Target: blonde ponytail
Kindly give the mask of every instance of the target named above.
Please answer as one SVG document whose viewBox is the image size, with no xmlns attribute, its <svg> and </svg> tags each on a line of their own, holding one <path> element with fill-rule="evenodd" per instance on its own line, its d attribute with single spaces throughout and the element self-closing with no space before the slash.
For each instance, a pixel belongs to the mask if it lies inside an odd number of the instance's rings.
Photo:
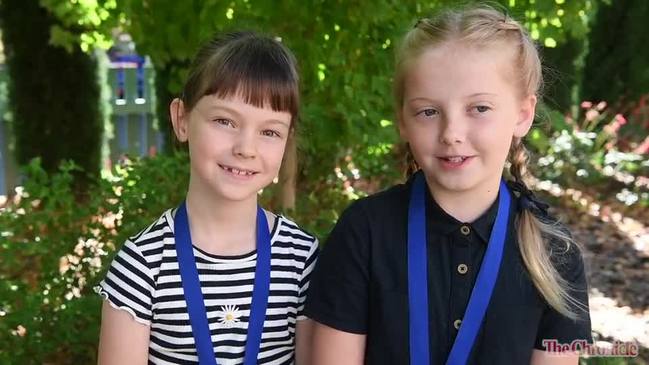
<svg viewBox="0 0 649 365">
<path fill-rule="evenodd" d="M 585 310 L 584 305 L 575 299 L 569 292 L 571 285 L 558 272 L 552 260 L 552 256 L 568 252 L 575 243 L 567 232 L 554 223 L 537 218 L 529 209 L 523 209 L 517 218 L 517 235 L 521 256 L 535 286 L 549 305 L 565 316 L 574 319 L 580 316 L 578 312 Z M 526 181 L 530 176 L 527 169 L 527 165 L 529 157 L 525 148 L 519 139 L 515 139 L 509 154 L 510 173 L 516 182 L 526 187 Z M 551 247 L 549 242 L 557 242 L 557 247 Z M 553 249 L 558 249 L 558 252 L 553 252 Z"/>
</svg>

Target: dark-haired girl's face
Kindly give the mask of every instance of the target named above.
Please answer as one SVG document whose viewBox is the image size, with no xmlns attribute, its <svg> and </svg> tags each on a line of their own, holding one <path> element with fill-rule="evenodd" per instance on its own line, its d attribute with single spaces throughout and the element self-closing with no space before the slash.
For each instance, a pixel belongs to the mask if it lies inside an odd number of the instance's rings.
<svg viewBox="0 0 649 365">
<path fill-rule="evenodd" d="M 186 139 L 189 145 L 191 168 L 191 183 L 203 191 L 208 191 L 228 200 L 244 200 L 256 197 L 257 192 L 271 183 L 278 175 L 288 137 L 291 132 L 291 113 L 274 111 L 269 107 L 261 108 L 248 104 L 238 95 L 228 98 L 220 98 L 212 95 L 202 97 L 186 118 Z"/>
</svg>

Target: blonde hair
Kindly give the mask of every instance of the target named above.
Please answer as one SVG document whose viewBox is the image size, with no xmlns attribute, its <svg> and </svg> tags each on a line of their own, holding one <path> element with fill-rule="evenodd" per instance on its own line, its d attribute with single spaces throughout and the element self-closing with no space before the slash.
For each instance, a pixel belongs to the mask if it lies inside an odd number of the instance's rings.
<svg viewBox="0 0 649 365">
<path fill-rule="evenodd" d="M 516 54 L 512 70 L 522 96 L 539 95 L 542 82 L 542 71 L 540 58 L 536 46 L 520 23 L 489 6 L 480 5 L 464 9 L 443 11 L 436 18 L 419 20 L 413 29 L 407 33 L 397 51 L 396 68 L 394 80 L 394 91 L 395 107 L 398 114 L 403 105 L 404 89 L 404 80 L 411 64 L 427 50 L 451 42 L 458 42 L 467 46 L 481 48 L 497 45 L 515 47 Z M 571 285 L 560 275 L 552 261 L 553 256 L 563 252 L 553 251 L 552 243 L 557 242 L 564 253 L 568 251 L 574 242 L 568 233 L 555 223 L 537 218 L 530 210 L 524 208 L 516 220 L 520 254 L 535 286 L 547 303 L 560 313 L 570 318 L 578 318 L 575 309 L 582 309 L 585 307 L 570 294 Z M 528 154 L 521 140 L 516 137 L 511 144 L 508 160 L 510 164 L 509 172 L 515 181 L 525 187 L 529 173 L 527 168 Z M 407 146 L 407 174 L 413 173 L 418 167 Z"/>
</svg>

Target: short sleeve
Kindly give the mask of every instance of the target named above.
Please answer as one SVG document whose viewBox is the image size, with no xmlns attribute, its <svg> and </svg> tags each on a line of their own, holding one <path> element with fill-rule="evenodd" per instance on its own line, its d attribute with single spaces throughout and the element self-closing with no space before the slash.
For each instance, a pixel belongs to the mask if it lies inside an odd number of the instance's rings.
<svg viewBox="0 0 649 365">
<path fill-rule="evenodd" d="M 155 287 L 155 283 L 148 264 L 137 245 L 130 240 L 127 240 L 112 262 L 105 278 L 94 290 L 110 303 L 114 308 L 126 311 L 132 315 L 136 321 L 143 324 L 150 325 L 152 317 L 152 299 Z"/>
<path fill-rule="evenodd" d="M 535 348 L 541 350 L 545 350 L 545 346 L 543 346 L 543 340 L 556 341 L 561 344 L 571 343 L 576 340 L 584 340 L 592 344 L 591 325 L 589 312 L 588 291 L 583 259 L 582 255 L 577 245 L 571 244 L 569 249 L 562 253 L 557 253 L 557 257 L 553 260 L 559 273 L 570 285 L 568 292 L 575 299 L 577 303 L 570 306 L 577 316 L 576 320 L 569 318 L 561 314 L 549 305 L 545 307 L 538 330 Z"/>
<path fill-rule="evenodd" d="M 310 283 L 311 275 L 315 267 L 318 256 L 319 248 L 318 250 L 319 243 L 317 239 L 315 239 L 310 249 L 301 275 L 299 291 L 298 303 L 297 320 L 303 320 L 309 318 L 303 313 Z"/>
<path fill-rule="evenodd" d="M 311 285 L 305 309 L 306 315 L 320 323 L 342 331 L 360 334 L 366 333 L 368 325 L 369 267 L 369 243 L 370 237 L 367 218 L 359 201 L 351 205 L 341 216 L 327 240 L 323 248 L 311 279 Z"/>
</svg>

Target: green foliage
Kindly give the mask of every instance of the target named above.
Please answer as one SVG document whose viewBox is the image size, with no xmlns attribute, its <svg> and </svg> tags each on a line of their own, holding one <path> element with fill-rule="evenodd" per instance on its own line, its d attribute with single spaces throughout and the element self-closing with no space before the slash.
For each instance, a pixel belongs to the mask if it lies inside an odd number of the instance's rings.
<svg viewBox="0 0 649 365">
<path fill-rule="evenodd" d="M 43 167 L 48 171 L 55 171 L 61 160 L 72 159 L 90 174 L 96 176 L 99 171 L 100 144 L 103 128 L 99 111 L 99 90 L 96 77 L 96 63 L 94 59 L 77 48 L 71 52 L 50 45 L 50 27 L 58 23 L 36 0 L 2 0 L 0 4 L 0 19 L 3 29 L 2 36 L 6 54 L 9 80 L 9 97 L 8 108 L 13 116 L 13 130 L 16 135 L 16 157 L 19 164 L 26 164 L 32 158 L 41 157 Z"/>
<path fill-rule="evenodd" d="M 63 163 L 58 173 L 48 174 L 36 159 L 25 168 L 26 184 L 23 191 L 9 204 L 0 210 L 0 257 L 3 264 L 0 270 L 0 343 L 2 348 L 13 350 L 0 352 L 0 363 L 7 364 L 47 363 L 66 364 L 94 363 L 100 325 L 100 298 L 91 290 L 103 276 L 114 254 L 126 238 L 146 227 L 166 209 L 178 204 L 183 198 L 186 190 L 188 172 L 187 155 L 181 155 L 146 160 L 115 168 L 113 174 L 96 186 L 86 201 L 80 202 L 75 198 L 73 175 L 79 168 L 72 163 Z"/>
<path fill-rule="evenodd" d="M 597 12 L 601 1 L 597 0 L 564 1 L 500 0 L 502 4 L 509 7 L 509 11 L 515 18 L 523 20 L 530 34 L 540 44 L 544 71 L 545 85 L 542 96 L 552 107 L 561 111 L 566 111 L 579 100 L 578 96 L 584 57 L 587 52 L 587 37 L 592 24 L 592 19 Z"/>
<path fill-rule="evenodd" d="M 51 44 L 66 48 L 70 53 L 74 48 L 79 47 L 85 52 L 96 48 L 107 49 L 113 44 L 110 34 L 111 30 L 125 20 L 118 10 L 117 0 L 84 1 L 68 0 L 40 0 L 40 5 L 49 10 L 61 23 L 51 25 Z"/>
<path fill-rule="evenodd" d="M 542 92 L 542 97 L 544 101 L 554 109 L 564 112 L 574 112 L 571 108 L 578 101 L 580 89 L 583 66 L 583 59 L 587 51 L 586 40 L 569 37 L 565 42 L 553 48 L 546 47 L 542 49 L 543 63 L 544 67 L 546 67 L 544 75 L 544 86 Z"/>
<path fill-rule="evenodd" d="M 649 33 L 646 26 L 646 20 L 649 16 L 649 2 L 642 0 L 629 0 L 627 1 L 613 1 L 607 5 L 602 5 L 601 11 L 597 15 L 593 29 L 589 36 L 590 50 L 586 60 L 583 79 L 583 99 L 596 101 L 605 100 L 611 103 L 622 101 L 626 103 L 633 103 L 642 95 L 649 91 L 649 50 L 646 46 L 649 41 Z"/>
<path fill-rule="evenodd" d="M 644 156 L 620 147 L 628 144 L 620 144 L 620 130 L 628 123 L 621 114 L 615 114 L 606 110 L 606 103 L 592 104 L 586 101 L 582 105 L 585 116 L 578 121 L 554 111 L 547 112 L 551 123 L 543 127 L 533 129 L 527 138 L 535 155 L 534 161 L 536 165 L 533 169 L 541 180 L 550 180 L 563 186 L 586 187 L 590 190 L 596 189 L 602 199 L 609 194 L 614 193 L 618 199 L 628 205 L 649 206 L 649 186 L 641 181 L 649 174 L 649 162 Z"/>
<path fill-rule="evenodd" d="M 523 21 L 533 39 L 539 42 L 542 46 L 552 48 L 565 42 L 570 38 L 577 39 L 584 39 L 589 31 L 589 15 L 597 11 L 600 0 L 582 0 L 568 1 L 562 0 L 548 1 L 526 0 L 499 0 L 501 4 L 507 7 L 509 13 L 517 19 Z"/>
</svg>

